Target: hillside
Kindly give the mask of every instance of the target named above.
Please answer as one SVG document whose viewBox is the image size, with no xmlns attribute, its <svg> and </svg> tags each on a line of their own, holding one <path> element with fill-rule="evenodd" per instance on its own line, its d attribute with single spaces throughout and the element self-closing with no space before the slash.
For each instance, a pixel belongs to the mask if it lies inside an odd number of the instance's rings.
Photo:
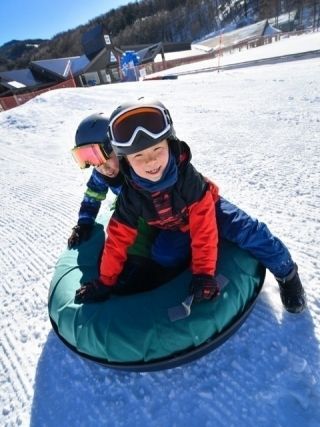
<svg viewBox="0 0 320 427">
<path fill-rule="evenodd" d="M 37 51 L 38 47 L 46 41 L 42 39 L 29 39 L 21 41 L 17 40 L 13 40 L 4 44 L 0 48 L 0 69 L 7 69 L 16 68 L 22 58 L 28 58 Z"/>
<path fill-rule="evenodd" d="M 293 9 L 298 10 L 298 19 L 295 24 L 300 25 L 306 8 L 312 10 L 315 15 L 319 25 L 319 8 L 313 0 L 288 0 L 287 2 L 259 0 L 140 0 L 112 10 L 89 21 L 85 24 L 58 34 L 50 40 L 36 40 L 14 41 L 7 43 L 0 48 L 0 70 L 26 67 L 33 60 L 45 59 L 81 55 L 83 51 L 81 40 L 84 33 L 97 25 L 102 24 L 106 34 L 111 35 L 115 44 L 120 47 L 126 45 L 162 42 L 186 42 L 198 39 L 225 26 L 240 27 L 264 19 L 278 16 Z"/>
</svg>

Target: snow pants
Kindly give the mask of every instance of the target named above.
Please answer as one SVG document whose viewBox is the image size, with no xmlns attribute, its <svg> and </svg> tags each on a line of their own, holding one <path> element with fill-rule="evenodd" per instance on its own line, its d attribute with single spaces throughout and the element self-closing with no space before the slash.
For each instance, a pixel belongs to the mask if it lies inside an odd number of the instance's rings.
<svg viewBox="0 0 320 427">
<path fill-rule="evenodd" d="M 246 213 L 225 199 L 220 197 L 216 204 L 216 215 L 219 237 L 230 241 L 236 244 L 241 248 L 248 251 L 278 278 L 282 278 L 288 275 L 293 268 L 294 264 L 289 251 L 282 241 L 272 234 L 266 225 L 251 217 Z M 190 234 L 178 231 L 174 232 L 164 230 L 159 233 L 152 246 L 152 258 L 161 265 L 170 267 L 184 262 L 190 255 Z"/>
</svg>

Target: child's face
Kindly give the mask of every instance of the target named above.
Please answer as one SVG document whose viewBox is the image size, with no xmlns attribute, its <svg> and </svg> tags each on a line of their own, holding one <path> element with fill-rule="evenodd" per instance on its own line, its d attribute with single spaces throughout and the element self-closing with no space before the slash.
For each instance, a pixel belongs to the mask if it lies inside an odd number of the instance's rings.
<svg viewBox="0 0 320 427">
<path fill-rule="evenodd" d="M 168 143 L 166 139 L 157 144 L 151 147 L 133 154 L 127 155 L 127 159 L 130 165 L 138 176 L 147 179 L 151 181 L 156 182 L 160 180 L 167 165 L 169 158 L 169 152 Z"/>
<path fill-rule="evenodd" d="M 96 169 L 102 174 L 108 177 L 112 178 L 117 176 L 119 172 L 119 161 L 114 152 L 112 152 L 109 159 L 108 159 L 102 164 L 98 166 L 96 166 Z"/>
</svg>

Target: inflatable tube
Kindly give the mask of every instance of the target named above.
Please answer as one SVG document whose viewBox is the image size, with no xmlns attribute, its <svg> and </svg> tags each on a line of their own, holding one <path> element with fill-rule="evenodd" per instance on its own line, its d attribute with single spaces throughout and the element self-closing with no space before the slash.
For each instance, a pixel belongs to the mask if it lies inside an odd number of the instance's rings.
<svg viewBox="0 0 320 427">
<path fill-rule="evenodd" d="M 218 278 L 224 286 L 220 296 L 212 301 L 207 301 L 192 305 L 190 315 L 182 319 L 173 321 L 171 314 L 173 309 L 179 308 L 188 295 L 188 287 L 191 277 L 190 271 L 185 271 L 170 281 L 150 291 L 124 296 L 115 296 L 101 303 L 85 304 L 74 304 L 74 296 L 81 283 L 97 278 L 99 259 L 104 242 L 104 228 L 102 224 L 96 224 L 92 238 L 75 249 L 65 251 L 58 260 L 50 287 L 48 304 L 50 320 L 57 335 L 67 346 L 80 355 L 112 368 L 136 371 L 150 371 L 171 368 L 193 360 L 211 351 L 227 339 L 243 322 L 251 310 L 264 281 L 265 269 L 246 252 L 229 242 L 220 241 L 217 269 Z"/>
</svg>

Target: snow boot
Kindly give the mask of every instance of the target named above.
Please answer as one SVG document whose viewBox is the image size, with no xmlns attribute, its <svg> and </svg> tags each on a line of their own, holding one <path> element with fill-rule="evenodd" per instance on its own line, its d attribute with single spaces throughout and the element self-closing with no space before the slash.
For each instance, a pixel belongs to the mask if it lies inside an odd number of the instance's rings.
<svg viewBox="0 0 320 427">
<path fill-rule="evenodd" d="M 276 278 L 279 284 L 280 290 L 280 295 L 282 303 L 287 311 L 291 313 L 299 313 L 303 311 L 306 307 L 306 296 L 300 278 L 298 274 L 298 268 L 296 264 L 295 264 L 293 269 L 286 277 L 282 278 Z"/>
</svg>

